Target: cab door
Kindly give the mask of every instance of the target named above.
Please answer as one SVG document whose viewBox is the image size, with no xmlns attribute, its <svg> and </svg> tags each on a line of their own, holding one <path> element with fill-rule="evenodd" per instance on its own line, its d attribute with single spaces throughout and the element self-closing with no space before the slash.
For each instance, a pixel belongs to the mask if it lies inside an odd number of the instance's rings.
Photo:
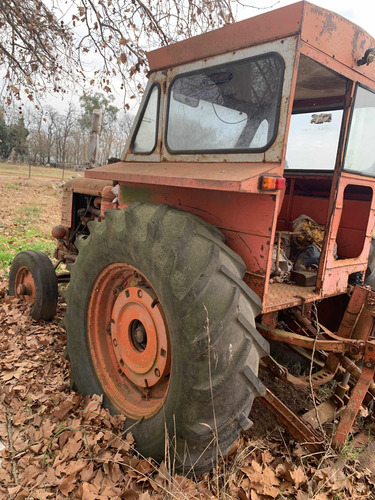
<svg viewBox="0 0 375 500">
<path fill-rule="evenodd" d="M 375 220 L 375 199 L 374 195 L 375 181 L 375 91 L 358 84 L 351 84 L 348 88 L 346 99 L 347 103 L 343 121 L 335 173 L 332 186 L 329 215 L 325 240 L 319 270 L 317 286 L 321 291 L 323 296 L 346 292 L 348 283 L 362 277 L 367 268 L 368 258 Z"/>
</svg>

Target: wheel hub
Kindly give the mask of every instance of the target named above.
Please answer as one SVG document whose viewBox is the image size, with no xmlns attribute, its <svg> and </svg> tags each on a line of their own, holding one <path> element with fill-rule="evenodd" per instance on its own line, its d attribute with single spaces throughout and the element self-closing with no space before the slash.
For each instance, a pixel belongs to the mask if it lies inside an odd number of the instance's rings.
<svg viewBox="0 0 375 500">
<path fill-rule="evenodd" d="M 144 351 L 147 345 L 147 334 L 143 324 L 139 321 L 138 320 L 134 320 L 131 325 L 130 327 L 131 335 L 131 339 L 135 348 L 139 351 Z"/>
<path fill-rule="evenodd" d="M 25 266 L 23 266 L 18 269 L 14 282 L 15 292 L 16 297 L 24 300 L 29 303 L 34 303 L 35 299 L 35 294 L 36 292 L 34 279 L 30 270 Z"/>
<path fill-rule="evenodd" d="M 115 407 L 127 416 L 135 419 L 152 417 L 163 405 L 169 388 L 171 366 L 171 354 L 168 325 L 162 306 L 153 288 L 144 275 L 134 267 L 123 263 L 114 263 L 104 268 L 95 281 L 88 307 L 88 339 L 91 357 L 96 374 L 105 393 Z"/>
<path fill-rule="evenodd" d="M 141 287 L 128 287 L 118 295 L 112 310 L 111 321 L 111 335 L 115 354 L 120 368 L 127 378 L 140 387 L 147 388 L 157 384 L 164 375 L 167 367 L 167 360 L 166 356 L 168 340 L 165 324 L 160 309 L 160 304 L 156 304 L 156 297 L 153 292 Z"/>
</svg>

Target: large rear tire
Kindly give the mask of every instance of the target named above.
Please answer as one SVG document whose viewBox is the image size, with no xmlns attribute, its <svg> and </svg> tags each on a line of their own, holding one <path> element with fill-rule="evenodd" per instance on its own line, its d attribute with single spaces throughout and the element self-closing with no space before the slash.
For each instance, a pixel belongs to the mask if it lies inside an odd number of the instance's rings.
<svg viewBox="0 0 375 500">
<path fill-rule="evenodd" d="M 138 451 L 145 456 L 161 460 L 164 456 L 166 431 L 174 443 L 175 461 L 187 471 L 193 466 L 196 473 L 213 468 L 218 456 L 228 451 L 241 432 L 250 427 L 249 413 L 255 396 L 265 390 L 257 377 L 259 358 L 268 352 L 268 344 L 254 327 L 254 319 L 260 310 L 260 299 L 241 281 L 246 269 L 242 259 L 224 244 L 223 234 L 194 215 L 163 205 L 133 203 L 125 210 L 107 210 L 104 222 L 89 223 L 90 236 L 79 243 L 79 255 L 71 270 L 71 278 L 67 293 L 67 310 L 65 321 L 67 332 L 67 351 L 71 364 L 72 386 L 84 394 L 103 394 L 105 404 L 114 412 L 121 411 L 127 415 L 126 427 L 132 427 Z"/>
</svg>

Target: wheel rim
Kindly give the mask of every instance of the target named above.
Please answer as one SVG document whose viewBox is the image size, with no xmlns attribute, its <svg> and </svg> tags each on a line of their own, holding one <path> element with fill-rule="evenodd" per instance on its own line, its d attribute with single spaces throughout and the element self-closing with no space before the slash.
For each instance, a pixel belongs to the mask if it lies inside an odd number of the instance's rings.
<svg viewBox="0 0 375 500">
<path fill-rule="evenodd" d="M 31 272 L 29 268 L 25 266 L 21 266 L 17 271 L 14 283 L 15 296 L 20 299 L 22 299 L 31 304 L 35 302 L 36 289 L 35 282 Z"/>
<path fill-rule="evenodd" d="M 168 326 L 161 303 L 151 285 L 143 274 L 135 268 L 127 264 L 115 263 L 105 268 L 98 277 L 94 284 L 88 307 L 88 339 L 91 356 L 96 374 L 105 393 L 115 407 L 127 416 L 134 419 L 151 417 L 162 407 L 168 392 L 171 367 L 170 343 Z"/>
</svg>

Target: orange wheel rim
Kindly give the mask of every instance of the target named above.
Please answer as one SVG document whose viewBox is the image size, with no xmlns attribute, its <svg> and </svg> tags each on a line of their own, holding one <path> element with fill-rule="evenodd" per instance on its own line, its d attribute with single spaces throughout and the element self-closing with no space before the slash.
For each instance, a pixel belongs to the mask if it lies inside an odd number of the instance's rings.
<svg viewBox="0 0 375 500">
<path fill-rule="evenodd" d="M 100 274 L 94 284 L 88 308 L 88 342 L 95 371 L 105 393 L 114 406 L 128 417 L 135 419 L 151 417 L 161 408 L 167 395 L 169 385 L 171 366 L 170 346 L 168 325 L 160 302 L 151 285 L 143 274 L 132 266 L 120 263 L 108 265 Z"/>
<path fill-rule="evenodd" d="M 22 299 L 28 303 L 32 304 L 35 300 L 36 290 L 35 282 L 31 272 L 29 268 L 25 266 L 21 266 L 17 271 L 14 284 L 15 294 L 16 298 Z"/>
</svg>

